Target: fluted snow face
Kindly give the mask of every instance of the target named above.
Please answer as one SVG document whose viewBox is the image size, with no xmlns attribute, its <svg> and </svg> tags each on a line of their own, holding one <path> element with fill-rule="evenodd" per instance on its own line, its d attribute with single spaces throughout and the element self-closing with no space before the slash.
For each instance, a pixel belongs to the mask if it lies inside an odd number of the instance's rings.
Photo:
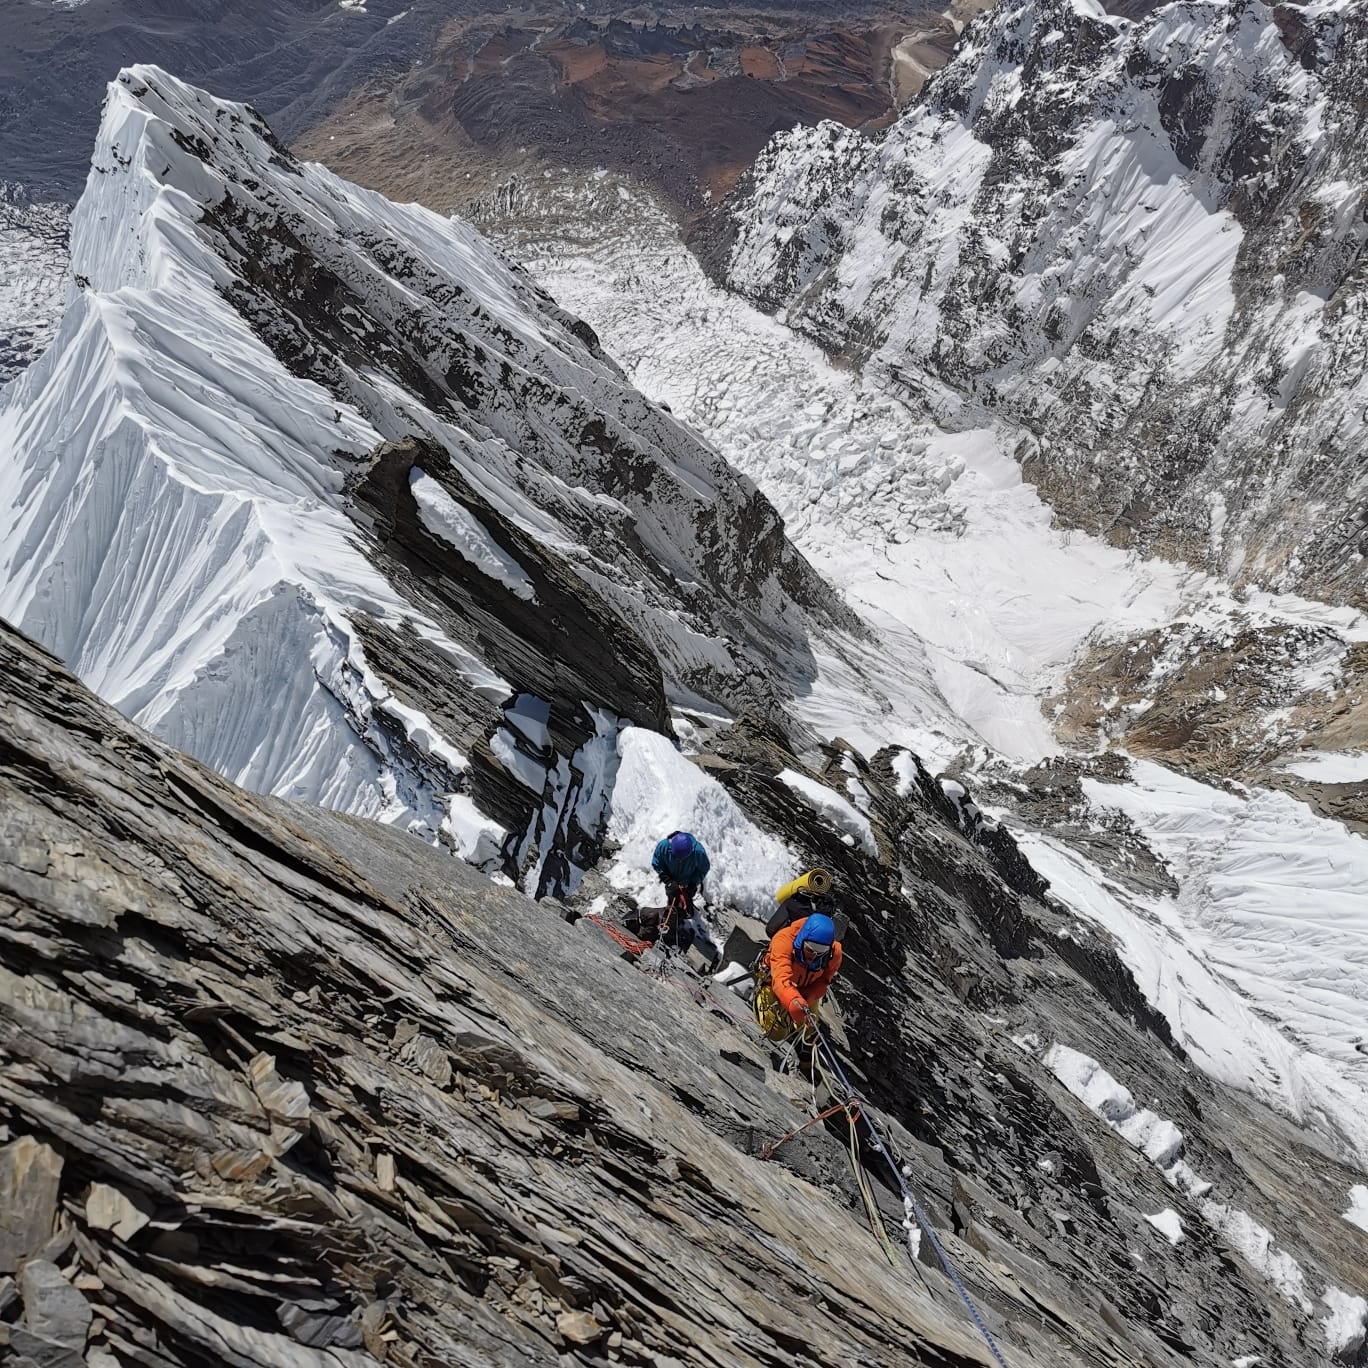
<svg viewBox="0 0 1368 1368">
<path fill-rule="evenodd" d="M 234 181 L 273 156 L 263 130 L 246 114 L 155 72 L 132 71 L 111 86 L 88 187 L 72 219 L 72 296 L 53 348 L 18 382 L 0 419 L 0 504 L 9 523 L 0 539 L 0 612 L 49 646 L 108 700 L 237 781 L 374 815 L 431 819 L 428 802 L 411 807 L 396 797 L 370 716 L 385 698 L 366 694 L 347 621 L 352 610 L 407 617 L 406 605 L 357 548 L 354 526 L 340 507 L 347 469 L 382 439 L 376 426 L 308 378 L 290 375 L 225 298 L 237 275 L 203 230 L 204 209 L 231 200 Z M 224 167 L 204 159 L 217 124 L 237 155 Z M 301 202 L 331 179 L 313 171 L 298 189 Z M 328 685 L 350 674 L 346 692 Z"/>
<path fill-rule="evenodd" d="M 1363 579 L 1357 542 L 1368 486 L 1360 461 L 1368 396 L 1368 308 L 1362 277 L 1368 159 L 1359 89 L 1368 70 L 1368 16 L 1345 3 L 1273 9 L 1255 0 L 1183 0 L 1132 24 L 1081 0 L 1013 0 L 975 23 L 924 101 L 875 138 L 829 125 L 779 136 L 768 146 L 733 211 L 732 284 L 928 400 L 945 422 L 991 412 L 1026 424 L 1038 437 L 1027 470 L 1066 518 L 1157 549 L 1203 556 L 1230 574 L 1351 597 Z"/>
<path fill-rule="evenodd" d="M 151 67 L 132 67 L 111 85 L 87 189 L 72 220 L 70 301 L 53 347 L 8 390 L 0 430 L 0 612 L 51 648 L 107 699 L 238 783 L 446 832 L 463 849 L 450 801 L 473 790 L 468 755 L 518 693 L 540 694 L 556 745 L 523 739 L 527 764 L 486 763 L 486 777 L 524 795 L 538 834 L 510 831 L 506 854 L 535 865 L 548 831 L 564 834 L 576 748 L 611 739 L 617 718 L 666 726 L 665 687 L 737 706 L 772 703 L 786 687 L 760 661 L 808 668 L 807 613 L 841 615 L 839 603 L 788 544 L 775 511 L 713 451 L 631 388 L 594 338 L 467 225 L 391 202 L 290 157 L 251 109 L 218 100 Z M 391 470 L 374 452 L 383 441 L 420 440 L 422 462 Z M 505 829 L 519 804 L 505 795 L 494 830 Z M 383 661 L 364 639 L 387 641 Z"/>
</svg>

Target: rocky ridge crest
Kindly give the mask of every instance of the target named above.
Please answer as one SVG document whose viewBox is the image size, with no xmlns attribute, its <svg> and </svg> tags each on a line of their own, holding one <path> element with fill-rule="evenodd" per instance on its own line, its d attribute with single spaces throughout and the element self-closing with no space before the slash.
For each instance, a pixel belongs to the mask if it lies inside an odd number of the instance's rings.
<svg viewBox="0 0 1368 1368">
<path fill-rule="evenodd" d="M 571 871 L 592 863 L 614 730 L 627 722 L 667 729 L 673 699 L 729 710 L 771 710 L 815 673 L 807 632 L 816 622 L 854 630 L 855 618 L 794 550 L 772 505 L 713 450 L 629 386 L 593 336 L 467 226 L 385 200 L 294 158 L 254 112 L 140 66 L 112 83 L 86 194 L 72 219 L 73 296 L 54 345 L 5 395 L 0 479 L 0 608 L 127 713 L 247 787 L 325 803 L 438 834 L 463 856 L 538 889 L 550 859 Z"/>
<path fill-rule="evenodd" d="M 793 1137 L 767 1162 L 758 1147 L 802 1125 L 809 1095 L 696 980 L 643 974 L 587 919 L 572 924 L 385 825 L 246 794 L 123 721 L 31 643 L 0 628 L 0 719 L 0 1184 L 9 1196 L 0 1257 L 0 1336 L 35 1362 L 173 1365 L 628 1363 L 924 1363 L 963 1368 L 988 1358 L 942 1274 L 887 1260 L 863 1224 L 840 1117 Z M 708 764 L 750 817 L 831 866 L 849 895 L 848 965 L 838 989 L 841 1049 L 1012 1364 L 1221 1364 L 1242 1353 L 1270 1352 L 1291 1366 L 1325 1361 L 1321 1281 L 1340 1287 L 1361 1267 L 1362 1238 L 1324 1203 L 1354 1177 L 1288 1124 L 1189 1068 L 1103 937 L 1063 914 L 1013 847 L 921 769 L 885 754 L 866 766 L 837 742 L 803 763 L 778 732 L 737 727 Z M 1288 1300 L 1206 1224 L 1202 1203 L 1074 1098 L 1040 1062 L 1046 1040 L 1085 1045 L 1179 1123 L 1178 1151 L 1228 1209 L 1249 1210 L 1305 1285 Z M 851 847 L 775 777 L 776 763 L 840 784 L 853 766 L 869 797 L 879 856 Z M 1173 1246 L 1144 1217 L 1176 1207 L 1187 1237 Z M 875 1197 L 893 1231 L 904 1217 L 898 1194 L 876 1182 Z"/>
</svg>

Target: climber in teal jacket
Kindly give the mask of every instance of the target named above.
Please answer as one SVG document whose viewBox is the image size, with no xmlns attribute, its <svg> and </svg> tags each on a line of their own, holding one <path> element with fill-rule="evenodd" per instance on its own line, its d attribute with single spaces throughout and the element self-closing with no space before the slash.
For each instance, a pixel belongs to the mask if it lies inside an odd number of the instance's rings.
<svg viewBox="0 0 1368 1368">
<path fill-rule="evenodd" d="M 657 843 L 652 860 L 652 867 L 663 883 L 681 885 L 691 902 L 709 872 L 710 862 L 704 847 L 691 833 L 675 831 Z"/>
</svg>

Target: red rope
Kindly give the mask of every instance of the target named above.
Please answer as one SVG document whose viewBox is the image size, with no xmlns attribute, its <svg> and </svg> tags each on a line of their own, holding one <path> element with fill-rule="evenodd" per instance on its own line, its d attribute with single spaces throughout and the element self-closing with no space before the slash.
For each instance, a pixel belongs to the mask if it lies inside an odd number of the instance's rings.
<svg viewBox="0 0 1368 1368">
<path fill-rule="evenodd" d="M 845 1103 L 837 1103 L 818 1114 L 810 1118 L 800 1126 L 789 1132 L 781 1137 L 762 1146 L 759 1152 L 759 1156 L 763 1161 L 771 1158 L 780 1146 L 796 1136 L 809 1127 L 828 1118 L 836 1113 L 846 1111 L 847 1107 Z"/>
<path fill-rule="evenodd" d="M 668 941 L 673 927 L 676 912 L 681 914 L 681 921 L 692 915 L 692 909 L 681 885 L 670 885 L 672 891 L 668 898 L 664 916 L 660 923 L 660 938 Z"/>
<path fill-rule="evenodd" d="M 631 954 L 638 956 L 650 948 L 650 944 L 643 940 L 632 937 L 607 924 L 594 914 L 586 914 L 583 919 L 592 923 L 597 926 Z"/>
</svg>

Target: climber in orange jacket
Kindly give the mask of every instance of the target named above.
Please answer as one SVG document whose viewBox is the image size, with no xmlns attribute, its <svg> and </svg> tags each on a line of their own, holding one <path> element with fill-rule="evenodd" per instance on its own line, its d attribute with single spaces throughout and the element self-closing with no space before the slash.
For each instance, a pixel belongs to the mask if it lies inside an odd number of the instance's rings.
<svg viewBox="0 0 1368 1368">
<path fill-rule="evenodd" d="M 814 913 L 781 929 L 771 939 L 762 970 L 762 981 L 755 999 L 756 1016 L 766 1036 L 773 1040 L 784 1040 L 814 1011 L 839 971 L 842 959 L 842 947 L 836 936 L 833 920 L 825 914 Z"/>
</svg>

